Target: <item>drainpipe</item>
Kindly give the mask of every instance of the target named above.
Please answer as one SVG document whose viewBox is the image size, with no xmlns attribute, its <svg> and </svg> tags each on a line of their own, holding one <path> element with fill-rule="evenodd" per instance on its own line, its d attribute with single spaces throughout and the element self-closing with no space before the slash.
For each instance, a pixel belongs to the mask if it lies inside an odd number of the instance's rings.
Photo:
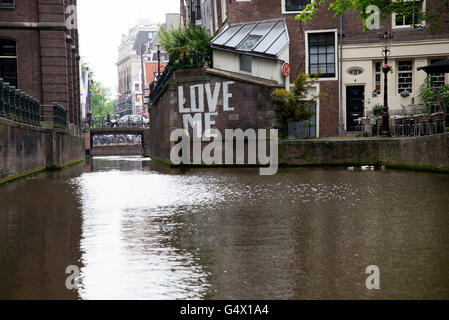
<svg viewBox="0 0 449 320">
<path fill-rule="evenodd" d="M 339 135 L 342 136 L 344 132 L 343 108 L 343 17 L 341 14 L 339 23 L 340 25 L 340 39 L 339 43 L 340 47 L 340 57 L 339 61 L 340 65 L 339 67 L 340 69 L 339 74 L 340 90 L 339 117 Z"/>
</svg>

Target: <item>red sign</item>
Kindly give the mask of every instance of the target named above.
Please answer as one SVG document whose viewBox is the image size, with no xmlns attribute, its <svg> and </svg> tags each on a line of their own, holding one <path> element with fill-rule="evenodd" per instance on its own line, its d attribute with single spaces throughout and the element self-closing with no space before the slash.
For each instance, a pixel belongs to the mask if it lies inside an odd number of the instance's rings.
<svg viewBox="0 0 449 320">
<path fill-rule="evenodd" d="M 291 68 L 289 64 L 290 63 L 284 63 L 282 67 L 282 72 L 285 77 L 289 77 L 291 73 Z"/>
</svg>

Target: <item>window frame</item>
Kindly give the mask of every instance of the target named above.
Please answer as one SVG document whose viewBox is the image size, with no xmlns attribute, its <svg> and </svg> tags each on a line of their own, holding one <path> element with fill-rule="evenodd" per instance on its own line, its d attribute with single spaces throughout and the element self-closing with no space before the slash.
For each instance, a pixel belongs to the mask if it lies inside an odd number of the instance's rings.
<svg viewBox="0 0 449 320">
<path fill-rule="evenodd" d="M 240 54 L 239 57 L 239 67 L 240 71 L 246 72 L 250 74 L 252 73 L 252 56 L 247 54 Z M 248 59 L 249 63 L 249 70 L 247 69 L 243 69 L 242 66 L 242 59 L 244 58 Z"/>
<path fill-rule="evenodd" d="M 415 78 L 414 69 L 415 61 L 412 59 L 402 59 L 396 61 L 396 65 L 397 75 L 396 79 L 397 83 L 396 90 L 396 94 L 400 96 L 403 89 L 400 92 L 399 86 L 400 84 L 399 79 L 399 75 L 405 73 L 411 73 L 411 91 L 408 92 L 411 94 L 415 93 L 414 92 L 414 82 Z M 411 70 L 405 71 L 401 71 L 399 70 L 399 66 L 401 62 L 411 62 Z"/>
<path fill-rule="evenodd" d="M 15 0 L 11 0 L 11 1 L 10 5 L 9 3 L 0 3 L 0 9 L 15 9 Z"/>
<path fill-rule="evenodd" d="M 5 38 L 0 38 L 0 40 L 3 40 L 10 41 L 14 42 L 15 48 L 15 55 L 11 55 L 1 56 L 0 54 L 0 60 L 15 60 L 16 70 L 15 84 L 10 83 L 8 80 L 0 75 L 0 76 L 5 82 L 9 82 L 11 86 L 12 85 L 13 85 L 17 88 L 19 88 L 19 75 L 18 56 L 18 49 L 17 42 L 15 39 Z"/>
<path fill-rule="evenodd" d="M 433 84 L 433 80 L 432 77 L 436 75 L 439 75 L 439 77 L 443 77 L 443 82 L 442 86 L 448 84 L 447 77 L 445 73 L 439 73 L 437 74 L 429 74 L 429 77 L 431 81 L 431 84 Z M 433 57 L 428 59 L 428 63 L 429 65 L 445 59 L 447 58 L 437 58 Z M 441 86 L 437 87 L 432 86 L 432 89 L 439 88 L 437 89 L 441 88 Z"/>
<path fill-rule="evenodd" d="M 373 74 L 374 76 L 373 81 L 374 87 L 373 94 L 372 92 L 373 97 L 381 96 L 384 88 L 383 89 L 384 79 L 384 75 L 382 69 L 383 62 L 379 60 L 377 61 L 373 61 Z M 377 86 L 378 84 L 376 79 L 377 75 L 380 75 L 380 79 L 379 86 L 380 86 L 379 90 L 377 90 Z M 379 71 L 377 71 L 377 66 L 379 63 Z"/>
<path fill-rule="evenodd" d="M 398 14 L 396 13 L 392 13 L 392 29 L 408 29 L 413 28 L 413 25 L 411 24 L 405 25 L 396 25 L 396 18 Z M 422 2 L 422 11 L 424 12 L 426 9 L 426 0 L 403 0 L 406 2 Z M 427 21 L 423 20 L 418 24 L 415 25 L 418 27 L 424 27 L 426 26 L 426 22 Z M 404 18 L 405 20 L 405 15 Z"/>
<path fill-rule="evenodd" d="M 287 11 L 286 8 L 286 0 L 281 0 L 281 10 L 282 14 L 299 14 L 303 12 L 305 10 L 295 11 Z M 317 1 L 315 0 L 311 0 L 310 3 Z"/>
<path fill-rule="evenodd" d="M 305 70 L 308 75 L 310 74 L 310 64 L 309 41 L 309 35 L 315 33 L 334 33 L 335 35 L 334 42 L 335 52 L 334 56 L 335 72 L 335 76 L 333 77 L 320 77 L 315 81 L 337 81 L 339 78 L 339 67 L 338 69 L 339 63 L 338 65 L 339 54 L 338 33 L 338 29 L 324 29 L 322 30 L 311 30 L 305 31 L 305 36 L 306 62 Z"/>
</svg>

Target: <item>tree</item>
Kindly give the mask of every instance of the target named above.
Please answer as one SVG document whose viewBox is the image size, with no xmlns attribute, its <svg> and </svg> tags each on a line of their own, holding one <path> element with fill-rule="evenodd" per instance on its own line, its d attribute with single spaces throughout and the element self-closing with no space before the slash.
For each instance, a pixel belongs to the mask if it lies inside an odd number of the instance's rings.
<svg viewBox="0 0 449 320">
<path fill-rule="evenodd" d="M 101 82 L 94 81 L 92 88 L 92 117 L 104 117 L 108 114 L 114 114 L 114 105 L 113 101 L 109 99 L 110 92 L 111 92 L 109 88 L 105 87 Z"/>
<path fill-rule="evenodd" d="M 309 107 L 313 105 L 317 99 L 321 97 L 322 95 L 312 97 L 311 99 L 308 97 L 310 90 L 318 76 L 311 76 L 303 74 L 300 74 L 294 83 L 294 87 L 292 91 L 288 91 L 284 89 L 277 89 L 272 92 L 272 102 L 279 107 L 281 119 L 280 118 L 281 126 L 281 132 L 283 137 L 288 137 L 288 123 L 295 122 L 303 122 L 308 123 L 313 113 L 309 111 Z"/>
<path fill-rule="evenodd" d="M 170 58 L 170 60 L 174 65 L 187 66 L 209 64 L 211 64 L 212 58 L 212 49 L 210 43 L 213 37 L 203 28 L 199 28 L 192 24 L 187 28 L 183 29 L 181 28 L 168 31 L 162 27 L 159 35 L 160 41 L 162 45 L 167 52 Z"/>
<path fill-rule="evenodd" d="M 328 10 L 334 13 L 334 17 L 339 17 L 345 12 L 351 10 L 355 10 L 360 12 L 358 18 L 362 21 L 366 30 L 366 22 L 373 12 L 372 6 L 376 6 L 380 11 L 380 17 L 383 21 L 395 13 L 411 17 L 413 16 L 412 22 L 413 27 L 419 27 L 415 22 L 421 20 L 426 20 L 429 24 L 429 30 L 432 34 L 438 32 L 444 26 L 449 24 L 449 0 L 435 0 L 435 6 L 429 6 L 421 12 L 420 1 L 400 0 L 317 0 L 311 2 L 302 13 L 296 16 L 296 19 L 304 22 L 308 22 L 314 18 L 321 8 L 329 3 Z"/>
</svg>

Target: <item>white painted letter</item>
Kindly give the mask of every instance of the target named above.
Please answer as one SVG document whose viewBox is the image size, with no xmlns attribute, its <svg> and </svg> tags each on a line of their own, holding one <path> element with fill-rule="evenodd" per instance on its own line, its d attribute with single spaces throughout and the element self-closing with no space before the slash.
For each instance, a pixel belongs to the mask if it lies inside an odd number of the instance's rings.
<svg viewBox="0 0 449 320">
<path fill-rule="evenodd" d="M 208 102 L 209 112 L 214 113 L 217 111 L 217 107 L 220 91 L 221 84 L 218 81 L 215 86 L 214 93 L 212 97 L 211 87 L 210 83 L 207 83 L 205 86 L 206 93 Z"/>
<path fill-rule="evenodd" d="M 224 82 L 223 85 L 223 108 L 225 112 L 228 111 L 234 111 L 234 107 L 230 107 L 229 104 L 229 99 L 233 97 L 232 93 L 229 93 L 229 85 L 231 85 L 235 83 L 236 82 L 230 81 L 228 82 Z"/>
<path fill-rule="evenodd" d="M 179 86 L 178 89 L 179 110 L 179 113 L 183 114 L 184 113 L 191 113 L 191 109 L 188 109 L 183 106 L 185 106 L 186 100 L 184 97 L 184 93 L 183 86 Z"/>
</svg>

